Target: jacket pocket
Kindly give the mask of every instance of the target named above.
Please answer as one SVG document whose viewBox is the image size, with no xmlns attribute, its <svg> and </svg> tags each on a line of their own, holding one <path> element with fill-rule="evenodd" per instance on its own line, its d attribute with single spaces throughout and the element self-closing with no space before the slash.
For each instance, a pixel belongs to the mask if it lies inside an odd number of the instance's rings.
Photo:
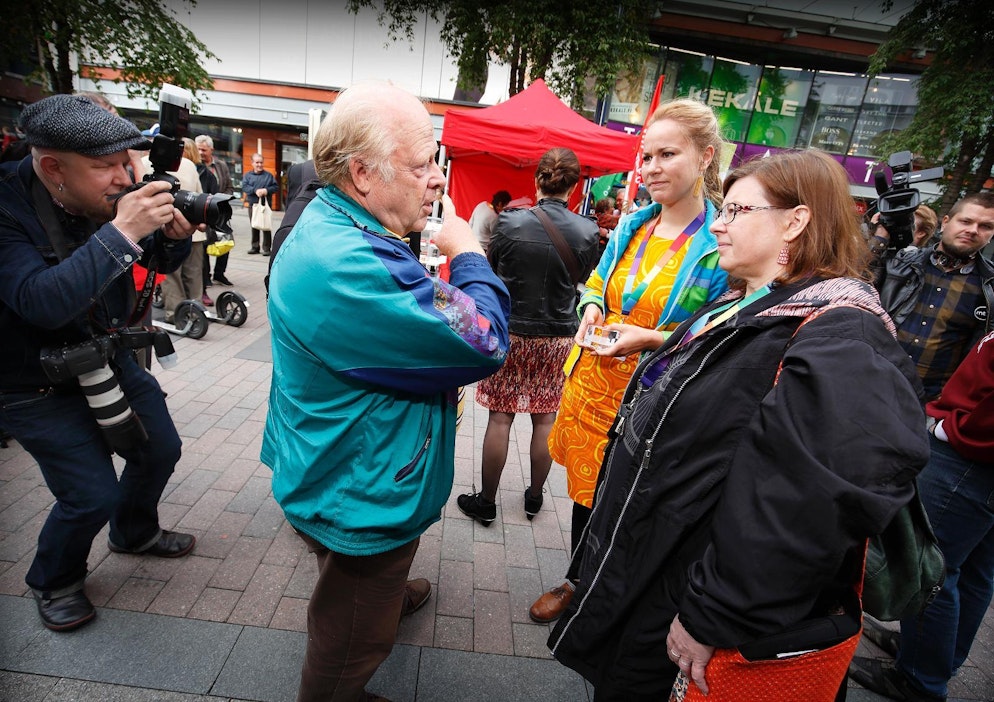
<svg viewBox="0 0 994 702">
<path fill-rule="evenodd" d="M 429 426 L 427 435 L 414 457 L 397 472 L 394 477 L 395 482 L 399 482 L 411 474 L 417 465 L 422 459 L 429 448 L 432 441 L 432 432 Z"/>
</svg>

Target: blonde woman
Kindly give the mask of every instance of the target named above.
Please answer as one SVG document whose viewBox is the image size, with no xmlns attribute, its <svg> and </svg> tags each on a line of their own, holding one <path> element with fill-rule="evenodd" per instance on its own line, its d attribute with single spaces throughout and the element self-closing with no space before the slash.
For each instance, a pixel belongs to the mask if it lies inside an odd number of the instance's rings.
<svg viewBox="0 0 994 702">
<path fill-rule="evenodd" d="M 595 485 L 611 426 L 640 354 L 660 346 L 670 331 L 700 307 L 727 290 L 726 275 L 718 266 L 717 242 L 708 229 L 716 217 L 715 202 L 721 201 L 718 158 L 723 143 L 713 111 L 697 101 L 682 99 L 663 104 L 653 113 L 644 132 L 641 177 L 653 203 L 621 218 L 578 306 L 580 322 L 574 345 L 565 367 L 567 375 L 560 408 L 548 441 L 553 459 L 566 467 L 568 493 L 573 502 L 572 547 L 575 551 L 590 513 Z M 573 594 L 573 581 L 569 576 L 565 582 L 539 598 L 528 612 L 534 621 L 544 623 L 558 619 Z M 598 326 L 617 333 L 618 339 L 610 346 L 591 346 L 584 341 L 588 328 Z"/>
</svg>

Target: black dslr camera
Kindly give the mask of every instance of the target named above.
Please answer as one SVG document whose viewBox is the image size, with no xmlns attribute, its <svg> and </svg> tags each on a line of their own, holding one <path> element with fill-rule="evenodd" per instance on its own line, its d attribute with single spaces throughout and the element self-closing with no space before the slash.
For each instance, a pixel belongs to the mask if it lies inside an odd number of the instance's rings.
<svg viewBox="0 0 994 702">
<path fill-rule="evenodd" d="M 40 358 L 42 368 L 53 383 L 62 383 L 76 378 L 100 428 L 112 450 L 118 453 L 139 448 L 149 438 L 139 417 L 134 413 L 121 389 L 114 371 L 108 363 L 119 349 L 134 349 L 153 346 L 161 364 L 167 368 L 175 364 L 175 354 L 168 333 L 156 328 L 125 329 L 125 330 L 97 337 L 75 345 L 43 349 Z"/>
<path fill-rule="evenodd" d="M 875 188 L 879 196 L 875 207 L 879 213 L 879 224 L 886 228 L 890 236 L 889 248 L 902 249 L 912 243 L 915 228 L 914 213 L 920 203 L 920 192 L 909 185 L 914 182 L 936 180 L 943 176 L 943 169 L 939 167 L 911 172 L 912 153 L 907 151 L 892 154 L 887 161 L 892 173 L 891 183 L 889 187 L 884 172 L 875 172 Z"/>
<path fill-rule="evenodd" d="M 230 201 L 235 196 L 226 194 L 199 194 L 181 190 L 179 180 L 166 172 L 179 170 L 183 155 L 183 137 L 188 136 L 189 110 L 192 103 L 192 92 L 165 83 L 160 91 L 159 133 L 154 136 L 149 156 L 154 172 L 146 175 L 142 184 L 154 181 L 164 181 L 170 183 L 175 207 L 193 224 L 205 223 L 221 232 L 232 233 L 230 222 L 232 212 Z"/>
</svg>

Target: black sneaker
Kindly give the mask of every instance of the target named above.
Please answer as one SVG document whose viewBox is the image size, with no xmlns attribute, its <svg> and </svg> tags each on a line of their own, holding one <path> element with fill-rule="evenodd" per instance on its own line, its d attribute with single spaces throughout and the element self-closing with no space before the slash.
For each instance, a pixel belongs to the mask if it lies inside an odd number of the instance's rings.
<svg viewBox="0 0 994 702">
<path fill-rule="evenodd" d="M 457 505 L 462 512 L 485 526 L 489 526 L 496 518 L 496 504 L 485 500 L 480 493 L 469 493 L 457 496 Z"/>
<path fill-rule="evenodd" d="M 946 696 L 933 695 L 915 688 L 913 683 L 903 672 L 896 668 L 894 662 L 857 656 L 851 662 L 849 669 L 849 678 L 863 687 L 887 698 L 909 702 L 945 702 Z"/>
<path fill-rule="evenodd" d="M 528 520 L 532 520 L 537 513 L 541 510 L 543 503 L 543 497 L 542 493 L 539 493 L 538 497 L 532 497 L 530 485 L 524 493 L 524 508 Z"/>
<path fill-rule="evenodd" d="M 876 624 L 868 620 L 864 620 L 863 636 L 867 639 L 875 644 L 892 657 L 896 657 L 899 649 L 900 641 L 900 632 Z"/>
</svg>

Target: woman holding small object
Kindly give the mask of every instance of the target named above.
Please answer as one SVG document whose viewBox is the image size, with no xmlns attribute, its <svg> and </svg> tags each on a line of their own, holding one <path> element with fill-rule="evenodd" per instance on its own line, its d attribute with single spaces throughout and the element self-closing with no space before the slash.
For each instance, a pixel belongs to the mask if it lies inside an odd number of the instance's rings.
<svg viewBox="0 0 994 702">
<path fill-rule="evenodd" d="M 608 432 L 640 354 L 659 347 L 671 330 L 704 304 L 715 299 L 727 289 L 726 274 L 718 266 L 717 242 L 708 228 L 716 216 L 715 202 L 721 202 L 718 157 L 724 143 L 712 110 L 695 100 L 677 100 L 661 105 L 651 117 L 644 132 L 641 178 L 654 203 L 623 217 L 615 229 L 579 303 L 580 323 L 565 369 L 566 378 L 561 405 L 548 442 L 553 459 L 566 467 L 568 493 L 573 502 L 571 537 L 574 552 L 589 517 L 594 488 L 608 439 Z M 564 583 L 543 595 L 530 608 L 530 619 L 544 624 L 558 618 L 572 597 L 574 576 L 571 572 Z M 604 337 L 596 326 L 613 333 Z M 594 336 L 587 342 L 588 329 Z"/>
<path fill-rule="evenodd" d="M 548 641 L 556 657 L 593 683 L 597 702 L 669 699 L 673 702 L 835 701 L 861 633 L 860 591 L 868 538 L 881 532 L 914 493 L 913 482 L 929 456 L 915 368 L 895 339 L 896 330 L 868 279 L 868 253 L 856 219 L 846 171 L 829 155 L 810 149 L 746 162 L 726 178 L 721 216 L 711 225 L 732 290 L 688 319 L 636 369 L 620 406 L 597 489 L 597 501 L 573 566 L 580 576 L 575 595 Z"/>
</svg>

